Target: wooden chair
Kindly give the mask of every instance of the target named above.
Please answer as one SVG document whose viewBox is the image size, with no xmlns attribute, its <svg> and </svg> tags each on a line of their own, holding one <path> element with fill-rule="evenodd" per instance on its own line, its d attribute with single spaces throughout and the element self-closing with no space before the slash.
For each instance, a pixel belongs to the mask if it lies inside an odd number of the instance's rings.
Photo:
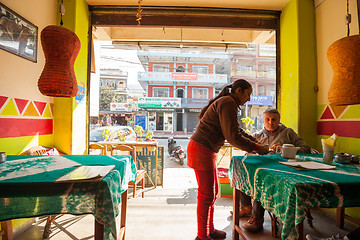
<svg viewBox="0 0 360 240">
<path fill-rule="evenodd" d="M 142 198 L 144 198 L 145 187 L 145 183 L 146 171 L 144 170 L 138 169 L 137 172 L 137 176 L 135 182 L 129 182 L 129 187 L 132 188 L 133 188 L 133 198 L 135 198 L 141 194 L 142 194 Z M 116 145 L 111 147 L 111 155 L 116 155 L 114 154 L 118 152 L 116 151 L 126 151 L 130 153 L 131 151 L 132 153 L 133 160 L 136 166 L 136 149 L 137 148 L 126 145 Z M 138 191 L 137 192 L 138 189 L 142 189 Z M 141 183 L 140 185 L 138 184 Z"/>
<path fill-rule="evenodd" d="M 32 147 L 26 151 L 21 154 L 22 155 L 40 155 L 44 154 L 52 148 L 49 147 L 39 146 L 36 146 Z"/>
<path fill-rule="evenodd" d="M 100 149 L 101 151 L 101 155 L 107 155 L 107 149 L 106 145 L 96 144 L 98 143 L 94 143 L 89 145 L 89 149 Z"/>
<path fill-rule="evenodd" d="M 11 220 L 7 221 L 1 222 L 1 227 L 0 236 L 1 236 L 3 240 L 12 240 L 14 239 L 13 236 L 12 221 Z"/>
</svg>

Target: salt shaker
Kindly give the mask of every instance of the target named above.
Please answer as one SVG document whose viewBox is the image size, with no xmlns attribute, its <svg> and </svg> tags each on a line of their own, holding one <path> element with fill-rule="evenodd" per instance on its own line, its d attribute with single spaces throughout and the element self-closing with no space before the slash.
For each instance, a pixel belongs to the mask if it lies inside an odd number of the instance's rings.
<svg viewBox="0 0 360 240">
<path fill-rule="evenodd" d="M 5 152 L 0 152 L 0 163 L 2 163 L 6 162 L 6 157 L 7 157 Z"/>
</svg>

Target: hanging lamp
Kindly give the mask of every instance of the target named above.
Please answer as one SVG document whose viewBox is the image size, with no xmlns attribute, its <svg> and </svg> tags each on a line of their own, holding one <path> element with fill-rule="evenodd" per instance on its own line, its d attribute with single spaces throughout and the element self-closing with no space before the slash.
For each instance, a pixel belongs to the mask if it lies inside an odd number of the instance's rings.
<svg viewBox="0 0 360 240">
<path fill-rule="evenodd" d="M 347 28 L 347 36 L 334 42 L 329 48 L 327 52 L 327 56 L 334 73 L 332 82 L 328 94 L 328 99 L 330 104 L 339 105 L 347 105 L 360 104 L 360 35 L 349 36 L 350 32 L 349 25 L 351 21 L 351 16 L 349 13 L 349 2 L 347 1 L 347 13 L 346 20 Z"/>
<path fill-rule="evenodd" d="M 45 57 L 45 65 L 41 75 L 38 81 L 38 88 L 43 95 L 55 97 L 72 97 L 76 96 L 78 89 L 74 68 L 74 63 L 81 47 L 79 39 L 75 33 L 63 27 L 62 26 L 62 16 L 64 12 L 63 4 L 60 5 L 61 21 L 61 26 L 51 25 L 44 28 L 41 33 L 41 42 Z"/>
</svg>

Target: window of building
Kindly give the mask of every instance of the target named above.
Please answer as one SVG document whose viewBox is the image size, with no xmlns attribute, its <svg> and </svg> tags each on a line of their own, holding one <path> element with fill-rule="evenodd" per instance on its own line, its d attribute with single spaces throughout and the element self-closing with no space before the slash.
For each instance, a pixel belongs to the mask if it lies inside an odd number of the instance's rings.
<svg viewBox="0 0 360 240">
<path fill-rule="evenodd" d="M 169 65 L 163 64 L 154 64 L 153 67 L 153 72 L 169 72 Z"/>
<path fill-rule="evenodd" d="M 169 88 L 165 87 L 154 87 L 153 90 L 153 97 L 169 97 Z"/>
<path fill-rule="evenodd" d="M 276 97 L 276 88 L 275 84 L 270 84 L 272 85 L 268 85 L 267 88 L 267 96 L 272 96 L 274 100 Z"/>
<path fill-rule="evenodd" d="M 208 66 L 193 66 L 192 68 L 192 72 L 195 73 L 204 74 L 208 74 Z"/>
<path fill-rule="evenodd" d="M 176 68 L 176 72 L 185 72 L 186 70 L 184 66 L 180 65 Z"/>
<path fill-rule="evenodd" d="M 264 85 L 258 85 L 258 95 L 265 96 L 266 94 L 266 86 Z"/>
<path fill-rule="evenodd" d="M 206 88 L 193 88 L 193 90 L 192 94 L 193 98 L 202 99 L 207 99 L 208 97 L 208 89 Z"/>
<path fill-rule="evenodd" d="M 177 89 L 176 92 L 176 97 L 179 98 L 184 98 L 184 93 L 186 92 L 182 89 Z"/>
</svg>

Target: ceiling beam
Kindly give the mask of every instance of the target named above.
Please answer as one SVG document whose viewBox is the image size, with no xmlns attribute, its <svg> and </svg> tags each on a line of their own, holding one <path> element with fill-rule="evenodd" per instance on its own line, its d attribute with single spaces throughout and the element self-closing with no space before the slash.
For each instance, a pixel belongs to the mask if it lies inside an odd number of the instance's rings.
<svg viewBox="0 0 360 240">
<path fill-rule="evenodd" d="M 275 37 L 275 31 L 271 30 L 272 31 L 268 31 L 256 32 L 254 37 L 252 41 L 253 44 L 264 44 L 268 42 L 274 35 Z"/>
<path fill-rule="evenodd" d="M 141 26 L 158 26 L 181 27 L 203 27 L 222 28 L 245 29 L 256 29 L 260 30 L 273 29 L 277 28 L 281 11 L 254 10 L 238 9 L 201 8 L 188 8 L 160 7 L 156 8 L 152 7 L 143 7 L 141 14 Z M 90 6 L 91 24 L 95 26 L 135 26 L 138 24 L 136 20 L 137 6 L 130 7 L 102 6 Z"/>
</svg>

